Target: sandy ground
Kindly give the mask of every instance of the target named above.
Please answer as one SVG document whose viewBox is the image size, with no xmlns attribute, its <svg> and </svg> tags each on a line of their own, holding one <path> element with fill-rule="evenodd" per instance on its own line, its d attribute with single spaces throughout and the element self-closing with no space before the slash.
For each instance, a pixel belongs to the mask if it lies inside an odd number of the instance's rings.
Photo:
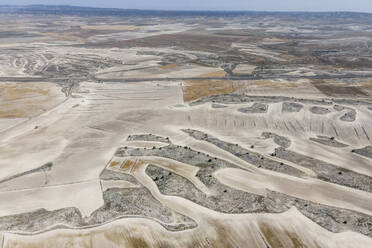
<svg viewBox="0 0 372 248">
<path fill-rule="evenodd" d="M 138 133 L 151 133 L 166 136 L 179 145 L 187 145 L 193 148 L 230 161 L 249 170 L 227 169 L 218 172 L 216 176 L 223 183 L 242 190 L 262 194 L 266 188 L 324 204 L 355 210 L 368 214 L 372 213 L 371 194 L 315 180 L 294 178 L 258 169 L 211 145 L 193 140 L 179 130 L 185 127 L 206 130 L 224 140 L 240 144 L 248 148 L 253 142 L 266 155 L 275 147 L 270 141 L 259 139 L 261 132 L 277 125 L 276 132 L 289 137 L 292 141 L 291 149 L 327 161 L 335 162 L 339 165 L 366 174 L 370 173 L 368 159 L 345 153 L 345 149 L 329 148 L 315 144 L 308 140 L 318 129 L 305 126 L 309 119 L 315 123 L 316 116 L 302 113 L 279 116 L 270 113 L 254 116 L 243 116 L 235 110 L 241 106 L 232 105 L 224 109 L 213 109 L 207 104 L 195 107 L 174 108 L 175 105 L 183 104 L 182 88 L 180 84 L 148 82 L 140 83 L 112 83 L 98 84 L 85 82 L 80 84 L 80 98 L 70 98 L 48 112 L 35 117 L 1 133 L 0 156 L 2 178 L 35 168 L 47 162 L 53 162 L 53 169 L 45 175 L 36 174 L 10 182 L 1 188 L 0 195 L 7 200 L 0 207 L 1 216 L 35 210 L 42 207 L 50 210 L 71 206 L 78 207 L 85 216 L 102 205 L 102 200 L 99 175 L 119 146 L 149 147 L 165 145 L 152 142 L 125 142 L 127 135 Z M 368 247 L 372 245 L 370 238 L 354 233 L 332 234 L 307 219 L 294 209 L 286 213 L 276 215 L 252 214 L 241 216 L 219 214 L 183 199 L 161 195 L 152 181 L 144 173 L 142 168 L 135 172 L 136 178 L 150 190 L 154 196 L 166 205 L 197 220 L 200 226 L 196 229 L 179 233 L 170 233 L 152 221 L 140 219 L 119 220 L 107 225 L 87 230 L 58 230 L 34 236 L 22 236 L 5 234 L 5 247 L 32 247 L 47 246 L 57 237 L 59 244 L 71 242 L 72 246 L 98 247 L 103 243 L 109 242 L 115 248 L 124 244 L 135 247 L 133 242 L 144 242 L 150 246 L 164 242 L 174 247 L 192 246 L 192 242 L 211 243 L 217 247 L 222 234 L 230 239 L 231 243 L 242 247 L 249 242 L 254 247 L 265 247 L 257 232 L 266 228 L 284 244 L 289 243 L 293 235 L 310 247 L 354 247 L 355 243 L 360 247 Z M 141 158 L 144 164 L 151 162 L 185 176 L 200 188 L 204 188 L 195 178 L 196 168 L 162 158 Z M 361 127 L 368 117 L 366 112 L 355 123 L 344 125 L 334 117 L 328 120 L 342 130 L 338 138 L 354 147 L 368 144 L 367 139 L 348 139 L 346 128 Z M 288 131 L 282 122 L 291 122 L 306 127 L 305 131 L 295 132 L 291 127 Z M 126 182 L 104 182 L 104 188 L 120 185 L 133 187 Z M 331 128 L 325 128 L 323 135 L 334 135 Z M 364 125 L 365 129 L 372 134 L 372 126 Z M 281 108 L 273 104 L 270 111 Z M 241 131 L 235 132 L 238 127 L 245 127 Z M 35 125 L 41 126 L 35 130 Z"/>
<path fill-rule="evenodd" d="M 143 218 L 122 218 L 100 226 L 78 229 L 57 229 L 33 235 L 7 232 L 0 233 L 0 248 L 38 247 L 163 247 L 188 247 L 192 248 L 231 247 L 273 247 L 336 247 L 365 248 L 372 247 L 372 239 L 355 232 L 331 233 L 303 215 L 295 207 L 282 214 L 224 214 L 216 212 L 180 197 L 162 195 L 154 182 L 145 172 L 146 166 L 152 164 L 183 176 L 206 194 L 210 194 L 209 189 L 197 178 L 198 167 L 161 157 L 144 157 L 122 158 L 114 155 L 119 147 L 158 149 L 168 144 L 155 141 L 127 141 L 128 135 L 149 133 L 169 138 L 173 144 L 185 146 L 232 163 L 238 167 L 219 170 L 213 176 L 222 183 L 236 189 L 262 195 L 271 190 L 317 203 L 356 211 L 372 215 L 372 194 L 367 192 L 314 179 L 315 172 L 298 165 L 269 156 L 277 146 L 272 139 L 262 139 L 262 132 L 274 132 L 291 140 L 290 150 L 372 177 L 372 159 L 352 153 L 351 149 L 358 149 L 372 144 L 371 112 L 367 106 L 348 106 L 356 111 L 356 121 L 344 122 L 339 119 L 349 110 L 336 111 L 331 104 L 329 114 L 317 115 L 310 111 L 316 104 L 305 104 L 298 113 L 282 113 L 282 103 L 269 103 L 267 113 L 245 114 L 237 110 L 252 106 L 253 102 L 238 104 L 221 104 L 224 108 L 215 108 L 212 103 L 190 107 L 190 101 L 217 94 L 242 93 L 250 95 L 283 96 L 317 99 L 329 97 L 318 89 L 310 79 L 276 79 L 241 81 L 225 80 L 226 74 L 221 65 L 209 66 L 203 63 L 214 59 L 211 53 L 178 49 L 173 47 L 149 48 L 105 46 L 111 42 L 182 32 L 195 28 L 193 23 L 185 24 L 176 23 L 152 25 L 148 23 L 137 26 L 130 22 L 107 25 L 98 20 L 81 25 L 81 19 L 71 17 L 67 24 L 62 20 L 54 20 L 50 24 L 70 25 L 67 33 L 56 30 L 44 33 L 37 37 L 0 38 L 0 51 L 7 51 L 0 59 L 0 77 L 32 77 L 46 72 L 50 64 L 55 64 L 48 77 L 60 77 L 75 83 L 68 97 L 62 91 L 62 87 L 52 82 L 0 82 L 0 210 L 0 217 L 33 211 L 42 208 L 53 210 L 69 207 L 77 207 L 85 217 L 103 205 L 103 191 L 114 187 L 129 188 L 140 187 L 124 180 L 100 180 L 100 174 L 106 168 L 117 172 L 130 174 L 165 206 L 195 220 L 198 228 L 179 232 L 168 231 L 154 220 Z M 197 140 L 182 132 L 183 127 L 202 131 L 280 162 L 284 162 L 306 173 L 307 177 L 299 178 L 259 168 L 209 143 Z M 252 43 L 235 42 L 232 47 L 251 56 L 285 63 L 297 57 L 263 49 Z M 316 67 L 293 67 L 285 73 L 290 76 L 311 76 L 327 70 Z M 109 79 L 162 78 L 181 78 L 198 77 L 202 80 L 169 80 L 128 83 L 109 82 Z M 349 146 L 342 148 L 326 146 L 309 140 L 319 135 L 333 137 Z M 237 75 L 252 74 L 258 66 L 244 62 L 232 71 Z M 8 180 L 12 177 L 39 167 L 52 162 L 51 171 L 40 171 Z M 83 72 L 88 64 L 90 77 L 76 78 L 71 71 L 78 67 Z M 262 44 L 280 45 L 288 40 L 263 38 Z M 256 21 L 251 19 L 250 24 L 240 23 L 225 26 L 234 29 L 246 29 Z M 293 32 L 298 28 L 268 28 L 267 32 Z M 371 93 L 369 80 L 354 85 Z M 194 59 L 203 54 L 200 63 L 182 63 L 183 60 Z M 16 22 L 11 28 L 0 24 L 0 30 L 19 30 Z M 88 46 L 73 46 L 96 42 L 100 45 L 94 48 Z M 164 53 L 176 60 L 164 63 Z M 209 80 L 204 77 L 222 77 L 218 80 Z M 29 29 L 37 33 L 37 23 Z M 73 31 L 74 24 L 79 24 L 79 31 Z M 109 35 L 98 32 L 113 31 Z M 216 27 L 204 31 L 220 30 Z M 16 52 L 20 44 L 23 50 Z"/>
<path fill-rule="evenodd" d="M 161 226 L 153 222 L 143 219 L 128 219 L 120 220 L 108 225 L 88 230 L 82 230 L 78 231 L 68 230 L 54 231 L 40 235 L 23 237 L 19 240 L 19 236 L 13 235 L 7 235 L 5 242 L 5 247 L 47 247 L 53 245 L 53 247 L 63 247 L 67 244 L 73 247 L 101 247 L 108 244 L 112 247 L 156 247 L 160 246 L 179 247 L 195 247 L 197 244 L 200 247 L 207 247 L 213 245 L 213 247 L 229 247 L 228 244 L 232 244 L 232 247 L 244 247 L 249 244 L 252 247 L 266 247 L 258 233 L 263 232 L 262 237 L 269 237 L 270 244 L 279 247 L 293 247 L 293 244 L 309 247 L 355 247 L 356 244 L 360 247 L 367 247 L 372 244 L 368 239 L 360 235 L 353 233 L 349 233 L 335 234 L 321 230 L 314 224 L 299 214 L 296 210 L 292 209 L 286 213 L 278 215 L 255 215 L 224 218 L 217 218 L 210 217 L 195 230 L 173 233 L 165 231 Z M 300 242 L 299 238 L 306 232 L 306 239 Z M 306 231 L 304 231 L 304 225 L 306 225 Z M 351 243 L 350 240 L 356 240 Z"/>
</svg>

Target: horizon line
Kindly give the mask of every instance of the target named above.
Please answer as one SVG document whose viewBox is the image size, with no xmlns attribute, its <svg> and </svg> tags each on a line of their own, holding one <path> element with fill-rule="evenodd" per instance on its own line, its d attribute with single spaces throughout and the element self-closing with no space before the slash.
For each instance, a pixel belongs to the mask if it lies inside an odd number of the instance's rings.
<svg viewBox="0 0 372 248">
<path fill-rule="evenodd" d="M 61 7 L 84 8 L 98 9 L 109 10 L 120 10 L 124 11 L 128 10 L 143 11 L 148 11 L 171 12 L 241 12 L 239 13 L 247 12 L 251 12 L 274 13 L 345 13 L 366 14 L 372 14 L 372 12 L 353 11 L 341 10 L 301 10 L 240 10 L 230 9 L 226 10 L 218 9 L 202 9 L 198 10 L 190 9 L 153 9 L 131 8 L 109 7 L 87 6 L 76 5 L 54 4 L 28 4 L 24 5 L 20 4 L 0 4 L 0 7 L 30 7 L 34 6 L 55 7 Z"/>
</svg>

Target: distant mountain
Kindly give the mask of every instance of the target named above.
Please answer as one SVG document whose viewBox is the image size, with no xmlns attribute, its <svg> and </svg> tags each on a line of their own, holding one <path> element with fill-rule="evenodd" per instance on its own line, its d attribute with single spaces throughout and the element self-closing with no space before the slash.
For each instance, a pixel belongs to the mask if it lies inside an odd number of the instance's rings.
<svg viewBox="0 0 372 248">
<path fill-rule="evenodd" d="M 13 14 L 39 14 L 43 15 L 47 14 L 62 15 L 72 15 L 111 16 L 150 16 L 159 17 L 166 16 L 170 17 L 183 16 L 210 16 L 225 17 L 248 16 L 252 17 L 259 16 L 273 16 L 285 18 L 298 18 L 302 17 L 311 18 L 317 18 L 321 19 L 326 18 L 334 18 L 338 19 L 343 18 L 353 18 L 372 19 L 372 14 L 368 13 L 348 12 L 276 12 L 254 11 L 179 11 L 157 10 L 120 9 L 114 8 L 106 8 L 84 7 L 64 5 L 26 5 L 22 6 L 10 5 L 0 5 L 0 14 L 8 13 Z"/>
</svg>

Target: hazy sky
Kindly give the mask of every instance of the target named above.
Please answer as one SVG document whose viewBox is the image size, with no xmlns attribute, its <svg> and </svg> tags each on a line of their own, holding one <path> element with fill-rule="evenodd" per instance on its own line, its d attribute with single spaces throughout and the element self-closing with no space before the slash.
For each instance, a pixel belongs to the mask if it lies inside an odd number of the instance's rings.
<svg viewBox="0 0 372 248">
<path fill-rule="evenodd" d="M 293 11 L 297 10 L 306 11 L 353 11 L 372 12 L 372 0 L 0 0 L 0 4 L 59 4 L 85 6 L 124 8 L 149 9 L 186 10 L 262 10 Z"/>
</svg>

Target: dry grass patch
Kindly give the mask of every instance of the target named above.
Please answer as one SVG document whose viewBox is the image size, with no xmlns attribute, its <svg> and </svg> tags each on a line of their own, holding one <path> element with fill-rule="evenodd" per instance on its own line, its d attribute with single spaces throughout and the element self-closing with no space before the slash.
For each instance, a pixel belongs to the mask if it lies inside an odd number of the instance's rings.
<svg viewBox="0 0 372 248">
<path fill-rule="evenodd" d="M 312 86 L 310 82 L 307 80 L 292 81 L 274 80 L 255 80 L 250 83 L 249 86 L 263 87 L 278 88 L 292 88 L 308 86 L 310 87 Z"/>
<path fill-rule="evenodd" d="M 112 161 L 109 165 L 109 167 L 114 167 L 120 164 L 120 163 L 116 161 Z"/>
<path fill-rule="evenodd" d="M 261 223 L 260 222 L 259 227 L 264 237 L 271 247 L 282 248 L 292 247 L 297 248 L 303 248 L 307 247 L 301 240 L 301 238 L 295 233 L 294 233 L 287 231 L 283 231 L 269 225 L 269 224 L 265 223 Z"/>
<path fill-rule="evenodd" d="M 289 61 L 297 60 L 301 58 L 298 57 L 293 55 L 287 54 L 280 54 L 279 57 Z"/>
<path fill-rule="evenodd" d="M 161 69 L 163 69 L 167 70 L 175 68 L 181 66 L 178 64 L 170 64 L 166 65 L 160 66 Z"/>
<path fill-rule="evenodd" d="M 36 94 L 37 95 L 41 95 L 48 96 L 50 92 L 49 91 L 49 90 L 45 88 L 38 84 L 30 83 L 28 84 L 9 84 L 1 85 L 0 87 L 0 91 L 1 101 L 12 101 L 22 99 L 26 97 L 31 97 Z"/>
<path fill-rule="evenodd" d="M 54 105 L 55 98 L 57 98 L 59 92 L 54 84 L 46 83 L 14 83 L 10 84 L 0 84 L 0 118 L 18 118 L 31 117 L 41 113 Z"/>
<path fill-rule="evenodd" d="M 124 171 L 129 171 L 131 168 L 135 163 L 134 161 L 130 159 L 126 159 L 121 166 L 120 169 Z"/>
<path fill-rule="evenodd" d="M 234 90 L 233 84 L 231 80 L 187 80 L 184 85 L 183 88 L 184 95 L 183 96 L 185 102 L 188 102 L 196 100 L 201 98 L 204 97 L 215 95 L 226 94 L 232 93 Z"/>
<path fill-rule="evenodd" d="M 357 83 L 353 84 L 353 86 L 358 87 L 363 87 L 361 88 L 365 87 L 369 87 L 368 88 L 372 87 L 372 80 L 370 79 L 361 79 L 363 80 Z"/>
<path fill-rule="evenodd" d="M 276 38 L 265 38 L 264 37 L 263 42 L 268 43 L 275 43 L 286 42 L 287 40 Z"/>
<path fill-rule="evenodd" d="M 220 71 L 216 71 L 207 73 L 200 75 L 200 77 L 224 77 L 226 76 L 226 72 L 222 70 L 218 70 Z"/>
</svg>

